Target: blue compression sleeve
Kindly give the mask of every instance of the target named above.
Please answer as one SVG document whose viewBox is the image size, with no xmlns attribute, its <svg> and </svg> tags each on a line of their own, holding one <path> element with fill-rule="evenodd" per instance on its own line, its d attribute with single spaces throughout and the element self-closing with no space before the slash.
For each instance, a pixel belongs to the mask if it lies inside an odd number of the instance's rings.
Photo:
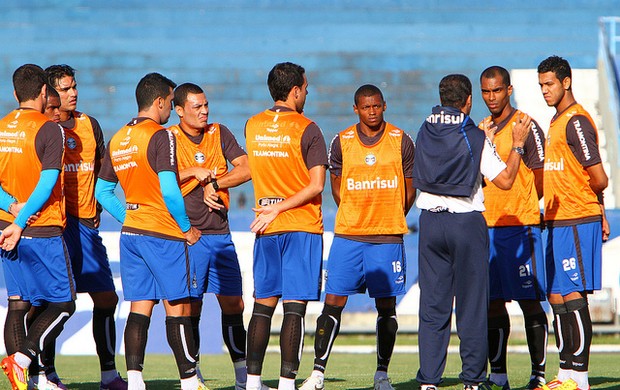
<svg viewBox="0 0 620 390">
<path fill-rule="evenodd" d="M 99 178 L 96 183 L 95 190 L 95 197 L 106 211 L 107 210 L 115 219 L 121 223 L 123 223 L 126 215 L 126 209 L 118 198 L 114 192 L 117 183 L 107 181 Z"/>
<path fill-rule="evenodd" d="M 2 187 L 1 185 L 0 188 L 0 208 L 5 211 L 9 213 L 9 208 L 12 203 L 16 202 L 16 199 L 5 191 Z"/>
<path fill-rule="evenodd" d="M 178 184 L 177 178 L 175 173 L 171 171 L 160 171 L 158 175 L 163 198 L 168 210 L 179 226 L 182 232 L 186 232 L 192 227 L 186 212 L 182 194 Z"/>
<path fill-rule="evenodd" d="M 39 180 L 36 186 L 23 207 L 20 211 L 14 222 L 23 229 L 26 227 L 27 221 L 30 216 L 38 212 L 48 200 L 57 181 L 60 173 L 60 171 L 56 169 L 46 169 L 41 172 Z"/>
</svg>

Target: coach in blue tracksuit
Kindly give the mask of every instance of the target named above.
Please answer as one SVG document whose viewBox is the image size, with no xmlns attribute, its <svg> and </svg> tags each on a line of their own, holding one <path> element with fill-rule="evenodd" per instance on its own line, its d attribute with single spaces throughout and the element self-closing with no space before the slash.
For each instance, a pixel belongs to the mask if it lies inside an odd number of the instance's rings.
<svg viewBox="0 0 620 390">
<path fill-rule="evenodd" d="M 421 127 L 417 137 L 413 173 L 413 185 L 421 191 L 416 204 L 422 210 L 420 215 L 419 250 L 420 321 L 419 330 L 420 368 L 416 376 L 422 390 L 434 390 L 440 382 L 445 366 L 451 326 L 452 305 L 454 300 L 458 334 L 461 341 L 460 350 L 462 365 L 461 379 L 465 389 L 475 389 L 485 379 L 487 352 L 488 263 L 489 252 L 488 231 L 485 220 L 481 213 L 484 209 L 482 185 L 484 176 L 501 189 L 510 189 L 518 171 L 525 140 L 530 130 L 531 120 L 526 114 L 518 118 L 513 133 L 513 148 L 505 164 L 496 153 L 491 142 L 469 117 L 472 104 L 472 84 L 465 75 L 453 74 L 443 78 L 439 85 L 441 105 L 434 108 Z M 495 129 L 485 129 L 490 135 Z"/>
</svg>

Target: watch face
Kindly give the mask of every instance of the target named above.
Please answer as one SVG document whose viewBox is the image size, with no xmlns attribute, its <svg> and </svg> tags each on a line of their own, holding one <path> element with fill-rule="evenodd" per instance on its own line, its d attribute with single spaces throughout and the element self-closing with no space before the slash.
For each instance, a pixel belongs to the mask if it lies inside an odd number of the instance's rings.
<svg viewBox="0 0 620 390">
<path fill-rule="evenodd" d="M 214 180 L 210 183 L 212 183 L 214 190 L 216 190 L 216 192 L 219 188 L 219 186 L 216 180 Z"/>
</svg>

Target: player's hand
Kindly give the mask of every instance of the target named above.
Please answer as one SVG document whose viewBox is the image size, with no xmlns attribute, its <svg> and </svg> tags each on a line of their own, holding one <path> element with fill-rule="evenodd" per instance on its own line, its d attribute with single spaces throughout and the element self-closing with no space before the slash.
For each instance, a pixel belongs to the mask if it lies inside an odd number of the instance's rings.
<svg viewBox="0 0 620 390">
<path fill-rule="evenodd" d="M 2 231 L 2 233 L 0 236 L 0 248 L 6 251 L 10 251 L 14 249 L 19 241 L 20 240 L 23 229 L 14 223 L 12 223 Z"/>
<path fill-rule="evenodd" d="M 603 213 L 602 226 L 602 240 L 603 242 L 607 242 L 609 238 L 610 234 L 610 227 L 609 222 L 605 215 L 605 213 Z"/>
<path fill-rule="evenodd" d="M 485 133 L 486 137 L 492 142 L 494 141 L 495 133 L 497 130 L 497 125 L 495 125 L 490 117 L 488 117 L 483 120 L 482 125 L 482 129 Z"/>
<path fill-rule="evenodd" d="M 205 185 L 203 189 L 203 200 L 206 205 L 209 206 L 209 211 L 213 211 L 213 209 L 220 210 L 224 208 L 223 204 L 219 203 L 220 197 L 218 193 L 214 190 L 213 186 L 210 182 Z"/>
<path fill-rule="evenodd" d="M 20 202 L 22 203 L 15 203 L 9 207 L 10 213 L 16 218 L 21 210 L 25 204 L 25 202 Z M 37 212 L 29 217 L 26 222 L 28 226 L 35 222 L 39 217 L 41 212 Z"/>
<path fill-rule="evenodd" d="M 185 238 L 187 242 L 190 246 L 194 244 L 199 240 L 201 236 L 201 231 L 196 228 L 192 226 L 188 231 L 184 233 Z"/>
<path fill-rule="evenodd" d="M 514 125 L 512 134 L 513 136 L 513 147 L 523 147 L 528 136 L 531 130 L 532 120 L 530 116 L 524 113 L 518 114 Z"/>
<path fill-rule="evenodd" d="M 279 214 L 279 210 L 272 205 L 256 208 L 251 208 L 257 215 L 251 224 L 250 228 L 253 233 L 262 233 L 266 230 L 269 225 Z"/>
<path fill-rule="evenodd" d="M 199 167 L 195 167 L 194 170 L 194 177 L 200 182 L 204 184 L 216 178 L 214 172 L 206 168 Z"/>
</svg>

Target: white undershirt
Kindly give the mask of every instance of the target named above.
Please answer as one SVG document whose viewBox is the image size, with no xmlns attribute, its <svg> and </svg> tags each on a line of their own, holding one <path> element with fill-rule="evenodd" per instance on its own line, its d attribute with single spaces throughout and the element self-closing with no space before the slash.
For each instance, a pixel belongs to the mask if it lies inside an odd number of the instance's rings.
<svg viewBox="0 0 620 390">
<path fill-rule="evenodd" d="M 480 173 L 475 182 L 471 196 L 467 197 L 461 197 L 437 195 L 426 192 L 420 192 L 415 205 L 420 209 L 427 210 L 435 209 L 440 210 L 446 210 L 453 213 L 463 213 L 475 211 L 481 212 L 485 211 L 484 202 L 484 196 L 482 188 L 482 184 L 483 176 L 492 181 L 507 167 L 497 153 L 494 146 L 490 140 L 486 137 L 481 156 Z"/>
</svg>

